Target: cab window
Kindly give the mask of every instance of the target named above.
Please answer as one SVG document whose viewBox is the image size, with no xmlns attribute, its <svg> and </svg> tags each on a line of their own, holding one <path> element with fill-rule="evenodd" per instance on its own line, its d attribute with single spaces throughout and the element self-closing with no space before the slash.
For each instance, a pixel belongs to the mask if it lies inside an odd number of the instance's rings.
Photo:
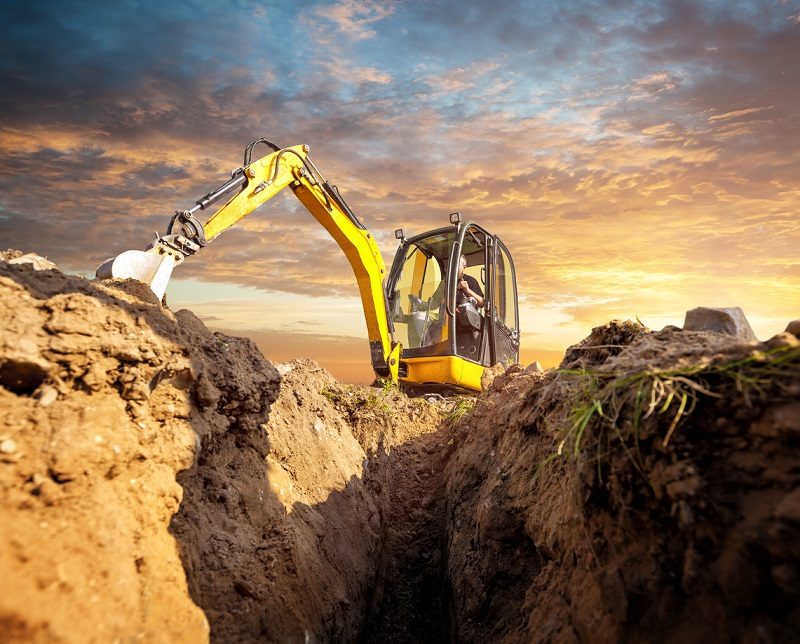
<svg viewBox="0 0 800 644">
<path fill-rule="evenodd" d="M 443 261 L 424 247 L 413 244 L 408 247 L 403 262 L 402 270 L 396 283 L 395 290 L 393 318 L 396 338 L 406 347 L 411 349 L 429 346 L 447 339 L 445 304 L 446 291 L 442 269 Z"/>
</svg>

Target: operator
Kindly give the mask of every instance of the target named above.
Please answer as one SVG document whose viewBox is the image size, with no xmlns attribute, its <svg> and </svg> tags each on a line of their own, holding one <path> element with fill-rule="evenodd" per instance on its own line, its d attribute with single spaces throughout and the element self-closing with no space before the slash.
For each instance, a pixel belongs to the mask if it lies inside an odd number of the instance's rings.
<svg viewBox="0 0 800 644">
<path fill-rule="evenodd" d="M 456 286 L 456 328 L 459 333 L 465 332 L 472 333 L 476 331 L 475 325 L 480 323 L 475 320 L 475 316 L 479 315 L 478 310 L 484 306 L 485 298 L 482 290 L 478 282 L 474 277 L 464 274 L 467 263 L 466 256 L 460 255 Z M 419 346 L 427 346 L 441 341 L 442 328 L 445 322 L 444 309 L 444 301 L 446 290 L 446 281 L 442 280 L 429 300 L 423 301 L 412 295 L 410 297 L 415 311 L 435 311 L 430 318 L 430 323 L 420 337 Z M 471 298 L 476 308 L 468 311 Z M 472 316 L 472 324 L 468 321 Z"/>
<path fill-rule="evenodd" d="M 470 298 L 474 298 L 477 308 L 482 308 L 485 302 L 484 295 L 477 280 L 473 277 L 464 273 L 467 263 L 465 256 L 461 254 L 459 262 L 458 277 L 456 304 L 457 307 L 466 302 Z"/>
<path fill-rule="evenodd" d="M 464 274 L 467 263 L 466 256 L 460 255 L 457 279 L 456 306 L 461 306 L 467 303 L 469 298 L 473 298 L 475 305 L 478 309 L 482 308 L 485 302 L 484 294 L 478 282 L 474 277 Z M 415 310 L 432 310 L 442 307 L 446 290 L 446 283 L 443 279 L 438 285 L 434 293 L 428 301 L 424 302 L 418 298 L 412 297 L 415 301 Z"/>
</svg>

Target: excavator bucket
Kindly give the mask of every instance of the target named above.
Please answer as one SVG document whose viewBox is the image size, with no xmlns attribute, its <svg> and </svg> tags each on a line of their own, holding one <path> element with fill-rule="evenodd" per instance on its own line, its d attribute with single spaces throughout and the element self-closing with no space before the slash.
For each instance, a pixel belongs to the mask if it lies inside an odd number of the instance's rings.
<svg viewBox="0 0 800 644">
<path fill-rule="evenodd" d="M 96 278 L 101 279 L 134 279 L 147 284 L 160 301 L 162 299 L 176 262 L 173 256 L 169 254 L 161 254 L 155 249 L 148 251 L 129 250 L 103 262 L 96 271 Z"/>
</svg>

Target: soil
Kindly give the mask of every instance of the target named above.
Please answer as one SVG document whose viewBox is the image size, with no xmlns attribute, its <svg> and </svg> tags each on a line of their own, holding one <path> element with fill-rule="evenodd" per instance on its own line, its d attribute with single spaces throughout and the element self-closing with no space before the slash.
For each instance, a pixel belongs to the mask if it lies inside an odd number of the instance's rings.
<svg viewBox="0 0 800 644">
<path fill-rule="evenodd" d="M 458 449 L 448 468 L 448 577 L 452 585 L 456 641 L 669 641 L 674 642 L 797 641 L 800 619 L 797 572 L 800 568 L 800 455 L 800 350 L 794 337 L 778 336 L 767 344 L 739 344 L 720 334 L 683 332 L 671 327 L 655 334 L 635 323 L 610 323 L 567 352 L 562 369 L 595 369 L 598 374 L 631 374 L 645 369 L 666 371 L 706 365 L 708 391 L 664 446 L 672 415 L 653 415 L 639 427 L 638 443 L 599 439 L 577 456 L 557 456 L 574 396 L 569 373 L 508 370 L 455 433 Z M 782 378 L 765 378 L 756 388 L 724 379 L 713 366 L 762 359 L 765 351 L 782 347 L 795 361 Z M 624 406 L 616 424 L 622 430 L 632 422 L 634 410 Z"/>
<path fill-rule="evenodd" d="M 395 388 L 344 386 L 310 359 L 271 365 L 250 340 L 211 332 L 188 310 L 172 312 L 138 282 L 93 282 L 61 273 L 43 262 L 7 264 L 22 253 L 5 251 L 0 263 L 0 642 L 214 641 L 219 642 L 672 641 L 792 641 L 800 630 L 800 455 L 800 358 L 795 337 L 786 333 L 765 344 L 739 344 L 725 336 L 668 329 L 654 333 L 635 323 L 610 323 L 567 351 L 561 371 L 515 365 L 497 376 L 478 399 L 411 398 Z M 644 418 L 621 387 L 603 410 L 637 440 L 631 444 L 603 425 L 603 415 L 586 422 L 581 449 L 563 448 L 579 404 L 603 381 L 647 371 L 704 374 L 691 414 L 654 413 Z M 756 381 L 748 380 L 750 363 L 764 367 Z"/>
</svg>

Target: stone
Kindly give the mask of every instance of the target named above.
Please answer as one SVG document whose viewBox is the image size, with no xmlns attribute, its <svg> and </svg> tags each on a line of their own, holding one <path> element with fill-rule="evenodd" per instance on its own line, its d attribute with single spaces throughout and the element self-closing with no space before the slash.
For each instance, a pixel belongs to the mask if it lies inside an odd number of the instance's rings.
<svg viewBox="0 0 800 644">
<path fill-rule="evenodd" d="M 790 322 L 784 331 L 793 335 L 800 340 L 800 319 L 797 319 Z"/>
<path fill-rule="evenodd" d="M 529 375 L 539 375 L 544 374 L 544 369 L 541 364 L 537 360 L 524 369 L 523 373 Z"/>
<path fill-rule="evenodd" d="M 58 392 L 55 388 L 48 385 L 42 385 L 37 391 L 35 396 L 38 401 L 39 406 L 46 407 L 50 405 L 58 399 Z"/>
<path fill-rule="evenodd" d="M 34 253 L 28 253 L 7 261 L 10 264 L 30 264 L 34 270 L 40 271 L 43 270 L 58 270 L 58 267 L 52 262 Z"/>
<path fill-rule="evenodd" d="M 502 363 L 499 363 L 491 367 L 484 369 L 481 379 L 481 384 L 482 390 L 486 391 L 490 389 L 496 377 L 504 373 L 506 369 L 506 365 Z"/>
<path fill-rule="evenodd" d="M 773 514 L 776 518 L 797 523 L 800 523 L 800 489 L 797 489 L 785 496 L 775 509 Z"/>
<path fill-rule="evenodd" d="M 17 446 L 16 442 L 12 439 L 7 439 L 0 442 L 0 453 L 5 454 L 14 454 L 17 450 Z"/>
<path fill-rule="evenodd" d="M 800 345 L 800 341 L 798 337 L 789 332 L 784 332 L 774 336 L 768 340 L 765 343 L 769 349 L 776 349 L 784 347 L 794 347 Z"/>
<path fill-rule="evenodd" d="M 746 341 L 758 341 L 741 308 L 737 307 L 717 308 L 698 307 L 694 309 L 687 311 L 683 327 L 683 331 L 708 331 L 730 335 L 738 339 Z"/>
</svg>

